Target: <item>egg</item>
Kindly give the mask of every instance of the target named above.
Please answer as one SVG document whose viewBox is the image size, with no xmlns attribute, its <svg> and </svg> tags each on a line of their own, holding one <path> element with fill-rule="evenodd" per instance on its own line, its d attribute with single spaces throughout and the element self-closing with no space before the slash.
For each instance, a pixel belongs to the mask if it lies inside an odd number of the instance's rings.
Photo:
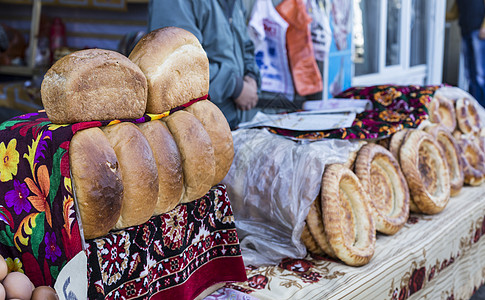
<svg viewBox="0 0 485 300">
<path fill-rule="evenodd" d="M 46 286 L 39 286 L 33 291 L 31 300 L 59 300 L 59 298 L 56 292 L 52 287 Z"/>
<path fill-rule="evenodd" d="M 8 271 L 8 267 L 6 262 L 3 256 L 0 255 L 0 283 L 7 275 Z"/>
<path fill-rule="evenodd" d="M 13 299 L 30 300 L 32 293 L 32 284 L 29 278 L 25 274 L 18 272 L 11 272 L 4 278 L 3 285 L 5 289 L 7 299 Z"/>
<path fill-rule="evenodd" d="M 5 299 L 6 295 L 5 290 L 2 284 L 0 284 L 0 299 L 3 300 Z"/>
</svg>

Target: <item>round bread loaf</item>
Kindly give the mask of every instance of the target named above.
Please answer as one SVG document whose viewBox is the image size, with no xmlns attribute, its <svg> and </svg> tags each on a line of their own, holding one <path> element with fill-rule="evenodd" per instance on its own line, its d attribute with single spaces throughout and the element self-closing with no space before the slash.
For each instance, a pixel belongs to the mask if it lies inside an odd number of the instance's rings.
<svg viewBox="0 0 485 300">
<path fill-rule="evenodd" d="M 448 202 L 450 197 L 450 180 L 448 167 L 440 146 L 433 136 L 424 131 L 415 129 L 409 131 L 400 149 L 400 166 L 408 184 L 413 203 L 416 205 L 420 212 L 428 214 L 434 214 L 443 210 Z"/>
<path fill-rule="evenodd" d="M 74 192 L 80 216 L 85 239 L 92 239 L 106 235 L 115 225 L 119 218 L 121 211 L 123 192 L 123 186 L 120 168 L 116 154 L 101 129 L 95 127 L 79 131 L 74 135 L 70 143 L 69 151 L 70 167 Z"/>
<path fill-rule="evenodd" d="M 326 167 L 322 179 L 321 199 L 323 220 L 326 236 L 331 247 L 337 257 L 345 263 L 352 266 L 360 266 L 368 263 L 374 253 L 376 237 L 376 230 L 372 215 L 369 206 L 369 196 L 360 183 L 356 175 L 349 169 L 340 164 L 331 164 Z"/>
<path fill-rule="evenodd" d="M 467 98 L 460 98 L 455 102 L 456 108 L 456 115 L 458 126 L 461 132 L 465 134 L 478 134 L 481 128 L 481 120 L 476 108 L 472 102 Z"/>
<path fill-rule="evenodd" d="M 458 194 L 463 186 L 464 182 L 464 175 L 462 161 L 460 157 L 460 149 L 457 142 L 448 129 L 438 124 L 433 124 L 425 128 L 425 131 L 429 133 L 436 139 L 438 143 L 441 147 L 445 156 L 445 160 L 447 163 L 450 176 L 450 195 L 454 196 Z"/>
<path fill-rule="evenodd" d="M 432 97 L 430 101 L 426 105 L 428 112 L 430 122 L 435 123 L 439 123 L 440 119 L 439 109 L 440 107 L 439 98 L 437 97 Z"/>
<path fill-rule="evenodd" d="M 321 249 L 323 252 L 331 257 L 336 258 L 335 253 L 331 247 L 326 236 L 324 226 L 322 213 L 321 208 L 321 199 L 320 194 L 312 203 L 308 214 L 306 218 L 306 225 L 308 230 L 319 249 Z"/>
<path fill-rule="evenodd" d="M 184 185 L 182 165 L 182 161 L 180 153 L 176 143 L 165 124 L 159 120 L 154 120 L 149 122 L 138 124 L 139 128 L 146 138 L 152 150 L 157 166 L 158 171 L 159 187 L 158 200 L 154 211 L 154 215 L 159 215 L 169 211 L 174 208 L 180 202 L 184 189 Z"/>
<path fill-rule="evenodd" d="M 229 125 L 223 114 L 217 106 L 208 100 L 202 100 L 204 101 L 199 101 L 186 108 L 185 110 L 193 114 L 202 124 L 209 135 L 213 146 L 216 166 L 214 178 L 212 185 L 215 185 L 219 183 L 223 180 L 230 168 L 234 157 L 234 149 L 232 135 Z"/>
<path fill-rule="evenodd" d="M 355 173 L 360 180 L 363 187 L 368 193 L 370 197 L 370 206 L 376 226 L 377 231 L 390 235 L 394 234 L 403 227 L 409 216 L 409 191 L 406 180 L 397 161 L 394 157 L 388 150 L 381 146 L 376 144 L 367 144 L 362 147 L 358 153 L 355 164 Z"/>
<path fill-rule="evenodd" d="M 164 119 L 179 149 L 182 159 L 182 163 L 184 179 L 185 191 L 182 198 L 182 203 L 193 201 L 203 196 L 209 191 L 212 186 L 216 166 L 213 146 L 209 135 L 205 130 L 202 124 L 190 113 L 182 110 L 174 113 L 168 116 Z"/>
<path fill-rule="evenodd" d="M 148 221 L 153 214 L 158 198 L 158 172 L 155 160 L 152 151 L 148 142 L 136 125 L 129 122 L 124 122 L 110 126 L 104 127 L 103 130 L 115 152 L 119 162 L 121 171 L 124 188 L 123 198 L 121 208 L 121 214 L 115 226 L 115 229 L 120 229 L 132 226 L 139 225 Z"/>
<path fill-rule="evenodd" d="M 205 52 L 197 38 L 190 32 L 181 28 L 173 27 L 165 27 L 151 32 L 144 36 L 137 44 L 129 56 L 132 61 L 137 64 L 146 76 L 148 83 L 148 92 L 147 113 L 161 113 L 186 103 L 193 99 L 199 98 L 208 94 L 209 88 L 209 62 Z"/>
<path fill-rule="evenodd" d="M 398 161 L 400 161 L 399 152 L 402 144 L 405 138 L 405 137 L 409 130 L 408 128 L 404 128 L 397 132 L 392 135 L 389 144 L 389 149 L 388 149 L 396 159 Z"/>
<path fill-rule="evenodd" d="M 114 51 L 98 49 L 88 49 L 75 52 L 62 58 L 51 67 L 43 78 L 41 89 L 41 99 L 47 115 L 52 122 L 57 124 L 99 120 L 122 119 L 134 119 L 142 117 L 146 109 L 147 95 L 147 81 L 140 68 L 126 57 Z"/>
<path fill-rule="evenodd" d="M 485 155 L 484 153 L 477 144 L 470 140 L 472 137 L 463 137 L 457 140 L 461 150 L 460 152 L 462 160 L 464 176 L 464 183 L 468 185 L 475 186 L 481 185 L 485 180 Z"/>
<path fill-rule="evenodd" d="M 437 101 L 438 105 L 437 111 L 433 111 L 430 115 L 430 121 L 433 123 L 438 123 L 445 127 L 449 132 L 453 132 L 455 130 L 457 123 L 455 110 L 453 101 L 442 96 L 435 95 L 434 98 Z"/>
</svg>

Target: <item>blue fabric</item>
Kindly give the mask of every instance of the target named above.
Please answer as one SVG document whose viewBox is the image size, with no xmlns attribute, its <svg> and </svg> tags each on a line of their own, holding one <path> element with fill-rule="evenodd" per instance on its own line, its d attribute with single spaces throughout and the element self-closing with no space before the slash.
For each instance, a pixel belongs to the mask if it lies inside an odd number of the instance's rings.
<svg viewBox="0 0 485 300">
<path fill-rule="evenodd" d="M 476 30 L 462 37 L 462 49 L 465 61 L 465 70 L 467 78 L 469 81 L 469 91 L 484 108 L 485 106 L 485 40 L 481 40 L 478 36 L 480 30 Z"/>
<path fill-rule="evenodd" d="M 210 65 L 210 84 L 209 93 L 212 101 L 221 109 L 228 121 L 231 128 L 235 128 L 240 121 L 238 117 L 238 111 L 233 100 L 239 96 L 242 88 L 242 80 L 245 75 L 252 74 L 259 79 L 259 72 L 254 57 L 254 46 L 246 31 L 246 21 L 244 5 L 241 0 L 195 0 L 191 1 L 185 0 L 151 0 L 149 6 L 149 31 L 168 26 L 176 26 L 192 32 L 199 40 L 207 54 Z"/>
</svg>

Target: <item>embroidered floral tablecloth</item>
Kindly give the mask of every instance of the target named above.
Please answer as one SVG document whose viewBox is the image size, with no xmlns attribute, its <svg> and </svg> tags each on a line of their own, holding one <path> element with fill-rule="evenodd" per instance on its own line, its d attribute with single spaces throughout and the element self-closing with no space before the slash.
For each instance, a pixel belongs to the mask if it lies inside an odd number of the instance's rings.
<svg viewBox="0 0 485 300">
<path fill-rule="evenodd" d="M 484 283 L 485 270 L 485 186 L 478 187 L 465 187 L 457 197 L 451 198 L 446 208 L 439 214 L 430 216 L 417 214 L 412 214 L 406 225 L 394 236 L 378 235 L 375 253 L 369 264 L 359 267 L 351 267 L 329 258 L 309 255 L 303 259 L 285 259 L 276 266 L 246 267 L 248 282 L 228 285 L 227 287 L 241 291 L 259 299 L 409 299 L 468 299 L 479 286 Z"/>
<path fill-rule="evenodd" d="M 87 122 L 65 125 L 52 124 L 43 111 L 16 117 L 0 124 L 0 253 L 6 260 L 10 271 L 24 272 L 35 285 L 53 285 L 60 271 L 67 262 L 83 249 L 82 241 L 75 209 L 69 167 L 69 143 L 75 133 L 86 128 L 112 125 L 124 121 L 140 123 L 162 118 L 199 100 L 207 99 L 207 96 L 189 102 L 185 105 L 162 114 L 148 114 L 137 120 L 115 120 Z M 237 271 L 237 266 L 242 267 L 242 259 L 238 257 L 239 247 L 229 201 L 224 186 L 219 186 L 199 201 L 178 207 L 179 211 L 173 211 L 151 220 L 146 224 L 107 236 L 105 240 L 88 241 L 88 252 L 96 254 L 99 250 L 101 267 L 90 266 L 92 283 L 102 281 L 96 287 L 98 291 L 109 293 L 115 284 L 140 277 L 155 283 L 150 289 L 157 291 L 182 283 L 197 270 L 213 272 L 228 259 L 227 265 L 233 267 L 233 277 L 227 276 L 221 268 L 221 280 L 246 280 Z M 106 249 L 121 250 L 120 244 L 114 249 L 113 242 L 128 241 L 131 246 L 126 248 L 134 261 L 129 267 L 129 275 L 124 274 L 125 265 L 119 262 L 120 257 L 128 254 L 119 253 L 110 260 Z M 182 276 L 182 281 L 164 277 L 162 282 L 154 273 L 150 279 L 140 269 L 142 265 L 151 269 L 156 262 L 158 271 Z M 159 262 L 162 257 L 168 259 L 177 255 L 184 256 L 176 269 L 163 269 L 167 266 Z M 104 272 L 105 265 L 109 265 L 109 271 L 123 274 L 122 280 L 116 279 L 118 275 L 108 279 L 97 278 Z M 188 280 L 189 291 L 197 291 L 196 281 Z M 170 240 L 176 233 L 183 233 L 183 240 Z M 196 244 L 197 238 L 207 239 L 206 244 Z M 175 220 L 174 214 L 188 218 Z M 217 275 L 211 279 L 208 275 L 208 280 L 217 281 Z M 197 259 L 185 257 L 196 254 Z M 132 256 L 139 252 L 138 258 Z M 198 272 L 200 277 L 205 272 Z"/>
</svg>

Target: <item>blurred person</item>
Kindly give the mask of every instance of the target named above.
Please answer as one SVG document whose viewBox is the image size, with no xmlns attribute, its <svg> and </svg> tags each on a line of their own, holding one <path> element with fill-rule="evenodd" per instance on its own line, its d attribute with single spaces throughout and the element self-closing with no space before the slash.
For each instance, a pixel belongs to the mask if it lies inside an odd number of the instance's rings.
<svg viewBox="0 0 485 300">
<path fill-rule="evenodd" d="M 453 4 L 451 9 L 446 14 L 446 20 L 450 21 L 458 19 L 462 37 L 462 51 L 465 62 L 465 74 L 469 82 L 468 90 L 484 108 L 485 106 L 485 0 L 456 0 Z"/>
<path fill-rule="evenodd" d="M 179 27 L 189 31 L 197 37 L 208 56 L 210 67 L 210 84 L 209 93 L 211 101 L 217 105 L 224 114 L 231 128 L 235 129 L 240 122 L 250 121 L 255 112 L 254 108 L 258 102 L 259 71 L 254 58 L 254 46 L 247 33 L 245 9 L 241 0 L 150 0 L 149 7 L 149 31 L 164 27 L 171 26 Z"/>
</svg>

